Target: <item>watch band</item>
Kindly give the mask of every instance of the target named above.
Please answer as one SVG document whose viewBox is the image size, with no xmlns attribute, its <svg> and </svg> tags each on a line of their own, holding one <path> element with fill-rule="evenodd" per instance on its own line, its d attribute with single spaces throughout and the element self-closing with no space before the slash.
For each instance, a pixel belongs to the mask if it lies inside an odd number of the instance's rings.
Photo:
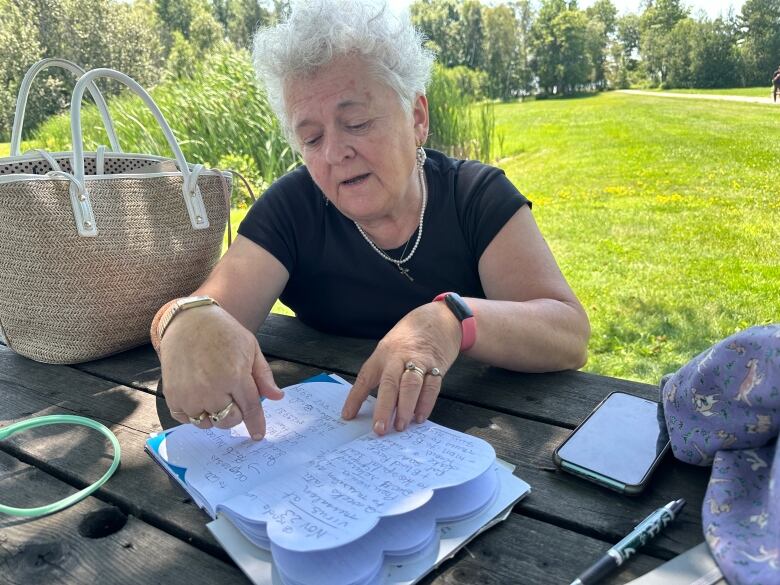
<svg viewBox="0 0 780 585">
<path fill-rule="evenodd" d="M 476 340 L 476 320 L 473 312 L 463 298 L 455 292 L 446 292 L 438 295 L 433 299 L 434 302 L 443 301 L 460 322 L 462 335 L 460 350 L 462 352 L 466 351 L 472 347 Z"/>
<path fill-rule="evenodd" d="M 165 331 L 176 315 L 185 310 L 200 306 L 212 305 L 213 304 L 219 306 L 219 302 L 208 296 L 190 296 L 177 299 L 165 305 L 158 314 L 153 322 L 151 333 L 152 343 L 156 350 L 159 350 L 159 345 Z"/>
</svg>

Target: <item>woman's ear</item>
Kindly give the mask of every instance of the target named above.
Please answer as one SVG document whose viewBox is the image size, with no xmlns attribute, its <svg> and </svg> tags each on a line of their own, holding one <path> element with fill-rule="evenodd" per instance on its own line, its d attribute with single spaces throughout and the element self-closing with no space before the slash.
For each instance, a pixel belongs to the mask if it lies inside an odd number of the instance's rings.
<svg viewBox="0 0 780 585">
<path fill-rule="evenodd" d="M 423 94 L 416 96 L 413 107 L 413 117 L 415 138 L 418 144 L 424 144 L 427 139 L 429 131 L 429 115 L 427 97 Z"/>
</svg>

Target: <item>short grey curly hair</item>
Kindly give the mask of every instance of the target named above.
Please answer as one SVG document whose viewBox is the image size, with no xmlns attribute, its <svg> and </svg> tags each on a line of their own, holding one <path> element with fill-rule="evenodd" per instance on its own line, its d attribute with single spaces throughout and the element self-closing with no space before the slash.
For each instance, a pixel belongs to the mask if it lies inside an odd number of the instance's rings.
<svg viewBox="0 0 780 585">
<path fill-rule="evenodd" d="M 259 28 L 254 38 L 253 58 L 255 70 L 265 86 L 270 104 L 279 119 L 289 142 L 295 147 L 294 136 L 288 120 L 284 103 L 284 84 L 291 78 L 312 73 L 331 62 L 336 57 L 357 54 L 368 63 L 378 79 L 396 92 L 405 111 L 411 115 L 413 101 L 417 95 L 423 95 L 430 80 L 434 56 L 433 52 L 423 46 L 424 36 L 413 27 L 407 15 L 399 16 L 390 11 L 385 0 L 293 0 L 289 17 L 275 26 Z"/>
</svg>

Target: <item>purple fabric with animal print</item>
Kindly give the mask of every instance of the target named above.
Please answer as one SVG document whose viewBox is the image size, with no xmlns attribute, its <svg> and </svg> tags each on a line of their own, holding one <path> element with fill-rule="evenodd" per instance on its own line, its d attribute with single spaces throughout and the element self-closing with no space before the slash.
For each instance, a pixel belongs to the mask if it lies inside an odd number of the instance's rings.
<svg viewBox="0 0 780 585">
<path fill-rule="evenodd" d="M 780 430 L 780 324 L 750 328 L 723 340 L 688 363 L 661 385 L 666 420 L 675 457 L 689 463 L 713 467 L 702 510 L 704 536 L 715 559 L 730 585 L 780 585 L 780 450 L 775 447 Z"/>
</svg>

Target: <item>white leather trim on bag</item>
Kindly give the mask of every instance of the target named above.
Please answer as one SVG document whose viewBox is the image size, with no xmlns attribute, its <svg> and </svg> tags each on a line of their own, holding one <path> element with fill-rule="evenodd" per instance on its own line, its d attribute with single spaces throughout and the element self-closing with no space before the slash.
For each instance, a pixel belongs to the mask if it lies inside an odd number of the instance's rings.
<svg viewBox="0 0 780 585">
<path fill-rule="evenodd" d="M 95 218 L 87 219 L 92 209 L 88 191 L 84 189 L 76 194 L 77 187 L 84 184 L 85 174 L 81 112 L 83 96 L 89 84 L 98 78 L 103 77 L 114 79 L 127 87 L 140 98 L 151 112 L 161 129 L 173 153 L 184 180 L 182 194 L 192 227 L 196 229 L 207 229 L 210 225 L 201 193 L 196 184 L 191 186 L 191 169 L 170 127 L 153 99 L 135 80 L 120 72 L 105 67 L 89 71 L 79 79 L 73 90 L 70 110 L 73 153 L 73 167 L 74 181 L 71 186 L 71 192 L 74 213 L 80 236 L 93 236 L 97 229 Z M 202 166 L 193 165 L 196 178 Z"/>
<path fill-rule="evenodd" d="M 95 157 L 95 161 L 96 167 L 95 175 L 104 175 L 104 162 L 106 147 L 103 145 L 99 145 L 96 151 Z"/>
<path fill-rule="evenodd" d="M 23 79 L 17 98 L 11 137 L 10 150 L 11 155 L 16 156 L 20 153 L 21 139 L 26 108 L 31 86 L 38 73 L 50 67 L 59 67 L 72 73 L 77 79 L 85 74 L 85 70 L 76 64 L 68 60 L 59 58 L 46 58 L 37 62 L 28 70 Z M 112 147 L 117 152 L 121 151 L 105 101 L 100 91 L 94 83 L 89 83 L 88 89 L 94 100 L 104 124 L 105 129 Z"/>
<path fill-rule="evenodd" d="M 142 178 L 165 177 L 181 177 L 182 173 L 178 172 L 134 173 L 127 173 L 112 175 L 103 175 L 97 176 L 89 175 L 85 178 L 89 181 L 114 180 L 121 178 L 134 178 L 138 179 Z M 59 176 L 28 174 L 14 174 L 12 175 L 0 175 L 0 184 L 18 181 L 43 180 L 68 180 L 67 177 Z M 232 178 L 231 173 L 226 171 L 212 170 L 205 170 L 201 172 L 201 176 L 222 176 L 228 178 Z"/>
</svg>

